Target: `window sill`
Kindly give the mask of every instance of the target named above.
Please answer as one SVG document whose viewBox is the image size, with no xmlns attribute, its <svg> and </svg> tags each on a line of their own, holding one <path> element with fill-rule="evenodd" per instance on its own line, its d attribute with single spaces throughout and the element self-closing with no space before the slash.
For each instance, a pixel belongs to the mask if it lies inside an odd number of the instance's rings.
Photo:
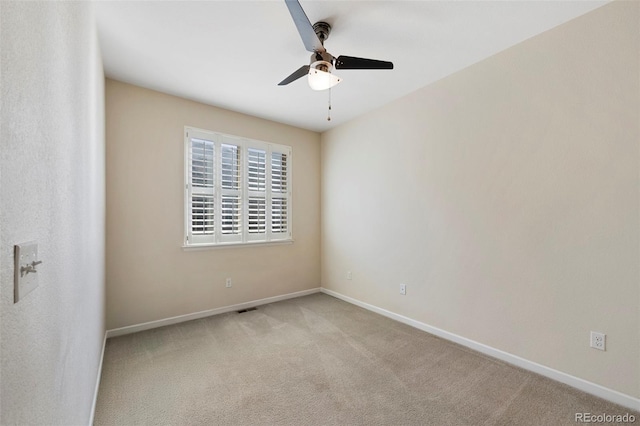
<svg viewBox="0 0 640 426">
<path fill-rule="evenodd" d="M 250 247 L 263 246 L 273 246 L 293 244 L 294 240 L 289 238 L 289 240 L 267 241 L 243 242 L 218 243 L 216 244 L 201 244 L 183 245 L 182 248 L 185 251 L 194 251 L 215 249 L 234 248 Z"/>
</svg>

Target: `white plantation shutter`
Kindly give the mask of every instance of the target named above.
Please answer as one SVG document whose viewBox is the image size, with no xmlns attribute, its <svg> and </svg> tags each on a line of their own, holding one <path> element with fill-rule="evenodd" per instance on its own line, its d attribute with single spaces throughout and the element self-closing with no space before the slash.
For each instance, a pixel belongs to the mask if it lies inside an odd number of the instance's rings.
<svg viewBox="0 0 640 426">
<path fill-rule="evenodd" d="M 266 189 L 266 151 L 264 150 L 252 148 L 247 148 L 248 167 L 247 165 L 248 173 L 248 187 L 249 191 L 259 191 L 264 193 Z"/>
<path fill-rule="evenodd" d="M 215 231 L 215 200 L 213 196 L 203 196 L 193 195 L 191 205 L 192 212 L 191 216 L 192 224 L 191 228 L 192 230 L 192 235 L 201 236 L 205 236 L 214 235 Z"/>
<path fill-rule="evenodd" d="M 271 232 L 274 233 L 286 233 L 288 230 L 288 204 L 286 198 L 272 198 L 271 210 L 272 212 L 272 221 Z"/>
<path fill-rule="evenodd" d="M 266 201 L 265 197 L 253 197 L 249 196 L 248 201 L 248 231 L 250 235 L 257 234 L 264 237 L 266 233 Z"/>
<path fill-rule="evenodd" d="M 220 241 L 242 241 L 241 205 L 242 201 L 241 156 L 241 150 L 240 146 L 230 143 L 221 143 L 221 150 L 221 230 Z M 228 138 L 224 138 L 226 142 Z"/>
<path fill-rule="evenodd" d="M 267 211 L 266 207 L 267 195 L 267 186 L 266 182 L 267 170 L 267 166 L 266 162 L 267 156 L 267 150 L 247 147 L 247 198 L 248 196 L 247 211 L 248 230 L 247 240 L 266 240 L 267 228 Z"/>
<path fill-rule="evenodd" d="M 270 207 L 271 217 L 271 227 L 270 231 L 272 239 L 286 239 L 290 237 L 289 226 L 290 191 L 289 186 L 289 159 L 290 155 L 289 151 L 285 152 L 279 152 L 285 150 L 273 150 L 271 153 L 271 203 Z"/>
<path fill-rule="evenodd" d="M 187 227 L 187 240 L 192 243 L 210 243 L 215 241 L 215 184 L 214 163 L 215 145 L 213 141 L 193 135 L 189 142 L 188 160 L 189 168 L 187 189 L 189 194 L 188 200 Z"/>
<path fill-rule="evenodd" d="M 291 240 L 291 147 L 271 144 L 185 127 L 186 190 L 185 195 L 185 242 L 187 246 L 260 242 Z"/>
</svg>

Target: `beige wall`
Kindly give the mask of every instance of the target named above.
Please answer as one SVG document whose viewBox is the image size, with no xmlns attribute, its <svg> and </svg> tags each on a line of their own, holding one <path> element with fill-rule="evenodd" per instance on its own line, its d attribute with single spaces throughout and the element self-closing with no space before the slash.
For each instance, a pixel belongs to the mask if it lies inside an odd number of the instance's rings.
<svg viewBox="0 0 640 426">
<path fill-rule="evenodd" d="M 85 425 L 89 423 L 104 337 L 104 280 L 105 208 L 104 153 L 104 78 L 91 2 L 42 2 L 2 1 L 0 7 L 1 120 L 0 125 L 0 272 L 0 425 Z M 37 267 L 39 286 L 14 305 L 13 296 L 14 244 L 37 240 L 39 257 L 43 263 Z"/>
<path fill-rule="evenodd" d="M 640 137 L 640 67 L 639 2 L 615 2 L 534 38 L 322 135 L 322 286 L 357 299 L 635 397 L 640 397 L 639 145 Z M 609 339 L 606 353 L 589 348 L 589 330 L 604 331 Z M 407 284 L 407 296 L 399 295 L 399 283 Z M 346 280 L 346 271 L 353 272 L 353 280 Z"/>
<path fill-rule="evenodd" d="M 182 99 L 111 80 L 106 81 L 107 159 L 107 328 L 111 329 L 319 287 L 320 281 L 319 134 Z M 293 244 L 269 246 L 222 248 L 194 251 L 183 251 L 184 125 L 292 146 L 293 152 Z M 233 288 L 225 288 L 225 277 L 232 277 Z"/>
</svg>

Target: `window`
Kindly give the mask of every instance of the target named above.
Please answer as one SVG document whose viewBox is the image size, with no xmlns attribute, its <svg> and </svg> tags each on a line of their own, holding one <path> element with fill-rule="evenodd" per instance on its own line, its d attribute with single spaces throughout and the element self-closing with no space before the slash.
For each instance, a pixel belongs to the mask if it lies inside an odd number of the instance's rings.
<svg viewBox="0 0 640 426">
<path fill-rule="evenodd" d="M 185 126 L 185 169 L 186 173 L 185 196 L 185 246 L 195 246 L 281 241 L 291 240 L 291 147 L 252 140 L 191 128 Z"/>
</svg>

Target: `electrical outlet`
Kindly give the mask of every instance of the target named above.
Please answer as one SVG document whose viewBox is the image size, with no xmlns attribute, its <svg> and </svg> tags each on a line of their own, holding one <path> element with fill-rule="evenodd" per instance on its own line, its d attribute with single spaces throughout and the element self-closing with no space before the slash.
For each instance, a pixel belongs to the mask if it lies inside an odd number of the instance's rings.
<svg viewBox="0 0 640 426">
<path fill-rule="evenodd" d="M 230 278 L 226 278 L 225 287 L 228 288 L 232 287 L 232 279 Z"/>
<path fill-rule="evenodd" d="M 348 280 L 352 280 L 352 273 L 351 271 L 347 271 L 346 275 L 346 279 Z"/>
<path fill-rule="evenodd" d="M 602 333 L 591 331 L 590 336 L 590 346 L 593 348 L 604 351 L 606 350 L 606 335 Z"/>
<path fill-rule="evenodd" d="M 404 284 L 400 284 L 400 294 L 402 295 L 406 295 L 406 285 Z"/>
</svg>

